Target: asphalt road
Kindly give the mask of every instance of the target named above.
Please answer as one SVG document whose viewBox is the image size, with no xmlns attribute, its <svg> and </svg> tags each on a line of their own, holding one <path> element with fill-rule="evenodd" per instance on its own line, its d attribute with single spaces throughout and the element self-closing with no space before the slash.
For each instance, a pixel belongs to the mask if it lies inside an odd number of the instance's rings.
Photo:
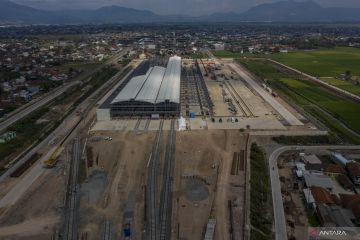
<svg viewBox="0 0 360 240">
<path fill-rule="evenodd" d="M 46 156 L 38 160 L 33 167 L 22 176 L 19 180 L 12 188 L 0 201 L 0 208 L 12 205 L 19 199 L 36 180 L 40 175 L 44 173 L 47 169 L 43 168 L 43 161 L 47 159 L 54 150 L 55 149 L 51 149 Z M 32 155 L 49 144 L 50 141 L 56 137 L 64 137 L 77 123 L 80 117 L 73 113 L 72 113 L 50 134 L 47 137 L 31 150 L 2 175 L 0 177 L 0 183 L 5 179 L 10 176 L 12 172 L 13 172 L 22 164 Z M 116 75 L 90 95 L 85 101 L 78 106 L 79 108 L 83 109 L 87 109 L 95 104 L 98 99 L 95 98 L 102 90 L 107 89 L 119 80 L 120 73 Z"/>
<path fill-rule="evenodd" d="M 79 83 L 78 81 L 74 81 L 63 85 L 57 88 L 39 100 L 35 100 L 32 104 L 31 102 L 25 107 L 21 110 L 15 110 L 14 113 L 10 113 L 8 118 L 4 119 L 0 124 L 0 133 L 13 124 L 26 116 L 36 110 L 44 106 L 69 89 Z M 116 63 L 122 56 L 126 53 L 127 49 L 123 49 L 123 50 L 105 62 L 103 65 Z M 99 69 L 104 65 L 100 66 L 95 68 L 86 74 L 90 76 L 92 76 L 90 75 Z"/>
<path fill-rule="evenodd" d="M 30 105 L 21 111 L 20 111 L 15 114 L 11 115 L 11 116 L 0 123 L 0 132 L 2 132 L 11 125 L 36 110 L 50 102 L 75 85 L 79 83 L 80 82 L 73 82 L 66 84 L 58 88 L 50 94 L 38 101 Z"/>
<path fill-rule="evenodd" d="M 356 149 L 360 150 L 360 146 L 340 146 L 331 145 L 327 146 L 286 146 L 278 148 L 270 154 L 269 161 L 269 167 L 271 182 L 272 191 L 273 207 L 275 226 L 275 240 L 287 240 L 287 234 L 286 225 L 287 227 L 285 216 L 281 191 L 281 187 L 277 165 L 277 161 L 279 156 L 286 151 L 293 150 L 300 150 L 298 151 L 307 150 L 327 150 L 325 149 L 332 150 L 345 150 Z"/>
</svg>

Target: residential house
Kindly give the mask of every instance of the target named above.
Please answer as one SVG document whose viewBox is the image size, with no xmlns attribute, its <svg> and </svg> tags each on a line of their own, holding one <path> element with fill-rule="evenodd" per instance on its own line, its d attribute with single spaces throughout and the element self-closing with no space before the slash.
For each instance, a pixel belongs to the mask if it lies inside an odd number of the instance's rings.
<svg viewBox="0 0 360 240">
<path fill-rule="evenodd" d="M 325 175 L 329 176 L 330 178 L 335 179 L 340 175 L 346 175 L 346 173 L 345 168 L 338 164 L 327 164 L 329 165 L 325 166 L 323 171 Z"/>
<path fill-rule="evenodd" d="M 340 196 L 341 202 L 343 207 L 349 209 L 353 212 L 354 218 L 351 220 L 358 226 L 360 226 L 360 195 L 358 194 L 353 195 L 347 194 L 340 194 Z"/>
<path fill-rule="evenodd" d="M 327 176 L 321 174 L 317 174 L 309 172 L 305 172 L 304 175 L 305 185 L 309 188 L 313 186 L 321 187 L 331 192 L 332 191 L 334 186 L 333 185 L 332 180 Z"/>
<path fill-rule="evenodd" d="M 346 165 L 346 169 L 348 173 L 350 178 L 353 182 L 354 184 L 359 185 L 360 185 L 360 164 L 356 162 L 348 162 Z"/>
</svg>

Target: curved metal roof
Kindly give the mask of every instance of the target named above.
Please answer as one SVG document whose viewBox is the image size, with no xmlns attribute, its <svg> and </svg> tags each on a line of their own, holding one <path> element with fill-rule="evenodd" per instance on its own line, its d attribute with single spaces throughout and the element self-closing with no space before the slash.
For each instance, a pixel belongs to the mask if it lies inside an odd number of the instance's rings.
<svg viewBox="0 0 360 240">
<path fill-rule="evenodd" d="M 180 87 L 181 65 L 181 58 L 176 56 L 170 58 L 165 72 L 164 79 L 161 86 L 157 99 L 161 101 L 165 101 L 167 100 L 171 102 L 179 103 L 180 101 Z"/>
<path fill-rule="evenodd" d="M 146 102 L 155 104 L 167 101 L 176 103 L 180 103 L 180 87 L 181 65 L 181 58 L 176 56 L 170 58 L 166 68 L 158 66 L 153 67 L 149 69 L 146 75 L 137 76 L 131 79 L 127 84 L 114 99 L 111 104 L 122 102 L 133 101 Z"/>
<path fill-rule="evenodd" d="M 160 87 L 162 83 L 164 75 L 166 69 L 164 67 L 155 66 L 152 70 L 146 81 L 144 85 L 138 94 L 135 100 L 140 101 L 152 103 L 156 103 L 156 101 Z"/>
<path fill-rule="evenodd" d="M 112 104 L 118 102 L 125 101 L 134 100 L 143 86 L 145 82 L 152 70 L 152 68 L 150 68 L 145 75 L 142 75 L 134 77 L 129 81 L 119 94 L 115 97 L 111 103 Z"/>
</svg>

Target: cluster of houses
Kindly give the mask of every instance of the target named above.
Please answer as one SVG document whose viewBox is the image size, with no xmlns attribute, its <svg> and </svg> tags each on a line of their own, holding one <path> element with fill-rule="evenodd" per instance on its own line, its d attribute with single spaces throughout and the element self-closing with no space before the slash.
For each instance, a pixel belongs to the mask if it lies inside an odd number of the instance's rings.
<svg viewBox="0 0 360 240">
<path fill-rule="evenodd" d="M 360 196 L 358 188 L 360 185 L 360 164 L 354 161 L 349 160 L 339 153 L 332 153 L 331 158 L 333 162 L 325 164 L 314 154 L 308 155 L 301 153 L 301 161 L 297 162 L 295 172 L 298 179 L 302 180 L 304 185 L 303 192 L 305 201 L 306 199 L 307 206 L 314 210 L 322 227 L 351 227 L 360 226 Z"/>
<path fill-rule="evenodd" d="M 29 39 L 0 39 L 0 108 L 9 111 L 13 108 L 31 100 L 36 95 L 51 88 L 58 86 L 64 82 L 76 76 L 80 73 L 80 69 L 73 69 L 63 68 L 62 66 L 68 64 L 87 63 L 91 63 L 103 60 L 121 48 L 117 43 L 113 43 L 112 39 L 99 39 L 99 37 L 89 37 L 89 38 L 77 40 Z"/>
</svg>

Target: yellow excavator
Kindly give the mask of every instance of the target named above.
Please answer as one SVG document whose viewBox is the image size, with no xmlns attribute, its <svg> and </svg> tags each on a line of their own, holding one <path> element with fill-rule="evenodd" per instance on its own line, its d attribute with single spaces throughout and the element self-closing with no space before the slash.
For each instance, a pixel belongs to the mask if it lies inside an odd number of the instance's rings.
<svg viewBox="0 0 360 240">
<path fill-rule="evenodd" d="M 60 152 L 62 147 L 60 146 L 62 145 L 58 145 L 54 151 L 51 155 L 48 160 L 44 161 L 44 167 L 47 168 L 53 168 L 56 164 L 56 163 L 58 160 L 58 155 Z"/>
</svg>

